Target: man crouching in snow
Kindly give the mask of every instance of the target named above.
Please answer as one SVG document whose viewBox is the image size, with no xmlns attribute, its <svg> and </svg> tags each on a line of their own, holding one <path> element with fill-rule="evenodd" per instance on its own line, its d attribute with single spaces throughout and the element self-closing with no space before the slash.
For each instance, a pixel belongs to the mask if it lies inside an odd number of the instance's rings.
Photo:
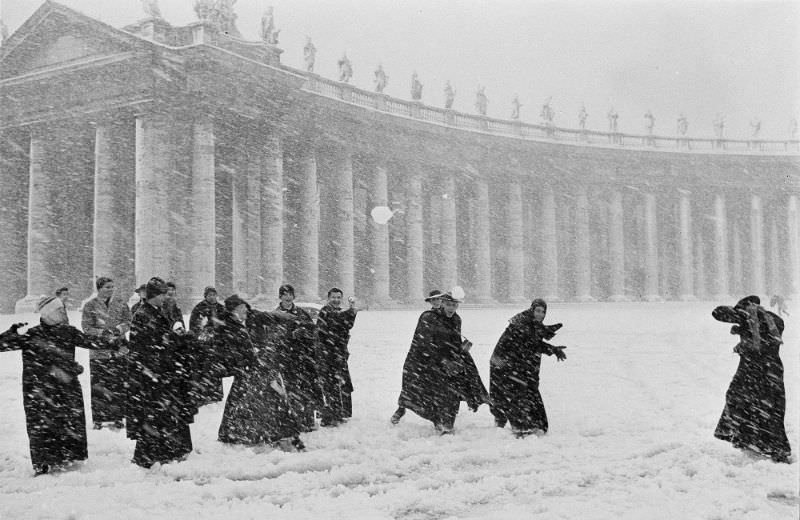
<svg viewBox="0 0 800 520">
<path fill-rule="evenodd" d="M 539 376 L 542 354 L 553 355 L 560 361 L 565 360 L 564 347 L 552 346 L 544 340 L 552 338 L 562 325 L 558 324 L 547 326 L 542 324 L 548 307 L 545 300 L 535 299 L 530 308 L 512 317 L 509 324 L 495 347 L 490 363 L 490 395 L 492 400 L 491 411 L 495 418 L 495 424 L 499 427 L 504 427 L 507 421 L 511 423 L 512 431 L 519 437 L 538 432 L 546 433 L 548 429 L 547 415 L 539 390 Z"/>
</svg>

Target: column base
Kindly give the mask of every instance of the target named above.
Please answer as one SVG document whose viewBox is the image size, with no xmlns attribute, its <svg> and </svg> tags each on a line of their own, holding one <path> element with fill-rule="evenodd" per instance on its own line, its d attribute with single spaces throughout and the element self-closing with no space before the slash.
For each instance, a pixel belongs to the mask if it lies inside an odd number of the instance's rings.
<svg viewBox="0 0 800 520">
<path fill-rule="evenodd" d="M 729 302 L 734 299 L 734 297 L 726 294 L 721 294 L 719 295 L 713 295 L 710 297 L 712 301 L 725 302 Z M 739 297 L 735 299 L 738 301 Z"/>
<path fill-rule="evenodd" d="M 514 297 L 509 299 L 506 303 L 508 303 L 517 305 L 530 304 L 530 300 L 527 299 L 523 297 Z"/>
<path fill-rule="evenodd" d="M 581 295 L 583 296 L 578 296 L 576 297 L 576 301 L 582 303 L 595 302 L 596 300 L 595 298 L 590 295 Z"/>
<path fill-rule="evenodd" d="M 42 299 L 46 295 L 36 296 L 26 295 L 25 297 L 17 301 L 15 305 L 15 314 L 32 313 L 36 312 L 36 306 Z"/>
<path fill-rule="evenodd" d="M 659 295 L 655 294 L 656 295 L 648 295 L 644 296 L 643 300 L 647 302 L 664 302 L 664 298 Z"/>
<path fill-rule="evenodd" d="M 464 303 L 482 305 L 497 305 L 497 301 L 490 296 L 477 296 L 472 298 L 465 298 Z"/>
<path fill-rule="evenodd" d="M 612 295 L 607 299 L 611 302 L 627 302 L 631 301 L 629 297 L 625 295 L 621 295 L 619 294 L 617 295 Z"/>
<path fill-rule="evenodd" d="M 697 301 L 698 299 L 695 295 L 691 294 L 686 294 L 684 295 L 680 295 L 679 298 L 680 301 L 688 302 Z"/>
</svg>

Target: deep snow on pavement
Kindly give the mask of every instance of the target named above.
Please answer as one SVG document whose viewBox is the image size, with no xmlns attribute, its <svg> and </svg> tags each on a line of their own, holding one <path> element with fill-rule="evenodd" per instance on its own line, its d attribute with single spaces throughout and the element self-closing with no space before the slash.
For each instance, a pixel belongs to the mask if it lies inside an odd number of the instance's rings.
<svg viewBox="0 0 800 520">
<path fill-rule="evenodd" d="M 496 429 L 486 406 L 472 414 L 463 403 L 453 436 L 438 437 L 430 424 L 409 412 L 395 428 L 388 421 L 397 404 L 402 366 L 419 311 L 364 311 L 358 315 L 350 344 L 355 418 L 338 428 L 320 430 L 304 436 L 308 451 L 300 454 L 223 445 L 215 441 L 222 412 L 221 403 L 202 409 L 192 427 L 195 450 L 185 462 L 144 470 L 130 463 L 134 444 L 121 432 L 88 430 L 90 459 L 75 471 L 32 478 L 21 394 L 21 354 L 0 353 L 0 519 L 244 518 L 471 519 L 581 518 L 586 519 L 797 519 L 800 369 L 798 328 L 789 317 L 781 354 L 786 369 L 787 411 L 786 425 L 793 452 L 793 464 L 777 464 L 739 451 L 712 436 L 737 359 L 728 326 L 710 318 L 715 303 L 689 303 L 551 304 L 546 321 L 566 324 L 552 343 L 568 346 L 566 363 L 544 357 L 540 385 L 551 425 L 547 436 L 515 439 L 508 429 Z M 488 310 L 461 310 L 464 334 L 475 343 L 472 352 L 488 386 L 488 358 L 509 317 L 521 309 L 503 308 Z M 81 378 L 89 416 L 88 353 L 80 350 L 78 360 L 87 368 Z M 3 331 L 13 321 L 37 321 L 37 316 L 0 316 Z M 80 323 L 79 313 L 71 313 L 71 323 Z"/>
</svg>

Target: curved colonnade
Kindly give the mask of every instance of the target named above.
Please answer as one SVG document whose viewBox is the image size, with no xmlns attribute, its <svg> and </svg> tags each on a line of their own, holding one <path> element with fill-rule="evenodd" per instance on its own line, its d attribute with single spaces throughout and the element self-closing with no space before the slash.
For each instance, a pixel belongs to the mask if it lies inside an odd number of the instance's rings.
<svg viewBox="0 0 800 520">
<path fill-rule="evenodd" d="M 260 58 L 213 33 L 191 34 L 192 45 L 167 45 L 154 38 L 102 26 L 102 47 L 36 34 L 42 26 L 58 34 L 84 35 L 95 20 L 50 2 L 33 15 L 39 19 L 30 36 L 2 54 L 2 163 L 0 284 L 4 289 L 3 312 L 28 310 L 41 295 L 67 284 L 79 298 L 91 294 L 94 276 L 111 275 L 125 291 L 155 275 L 176 281 L 186 305 L 199 299 L 205 286 L 275 301 L 280 283 L 294 283 L 302 299 L 315 300 L 333 285 L 375 307 L 417 302 L 428 289 L 463 285 L 469 303 L 521 303 L 537 295 L 552 300 L 641 300 L 725 298 L 732 294 L 799 294 L 798 204 L 800 157 L 797 141 L 743 141 L 661 138 L 585 132 L 490 119 L 391 98 L 280 65 L 268 48 Z M 375 206 L 388 206 L 395 212 L 386 225 L 369 217 Z"/>
</svg>

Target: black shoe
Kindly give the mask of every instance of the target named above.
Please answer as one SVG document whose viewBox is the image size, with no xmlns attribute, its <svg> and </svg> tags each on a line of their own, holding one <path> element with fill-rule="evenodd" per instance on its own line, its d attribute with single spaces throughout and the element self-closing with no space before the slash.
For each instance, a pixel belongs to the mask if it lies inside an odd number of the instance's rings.
<svg viewBox="0 0 800 520">
<path fill-rule="evenodd" d="M 391 424 L 396 425 L 399 423 L 400 419 L 404 416 L 405 412 L 405 408 L 398 408 L 395 413 L 394 413 L 390 419 Z"/>
<path fill-rule="evenodd" d="M 101 430 L 103 426 L 102 423 L 102 422 L 95 421 L 94 423 L 93 421 L 93 429 L 96 430 Z"/>
<path fill-rule="evenodd" d="M 112 429 L 119 430 L 124 428 L 124 424 L 122 420 L 118 420 L 113 422 Z"/>
<path fill-rule="evenodd" d="M 305 451 L 305 446 L 301 439 L 299 437 L 295 437 L 292 441 L 291 443 L 292 445 L 298 452 Z"/>
<path fill-rule="evenodd" d="M 38 476 L 49 473 L 51 467 L 47 464 L 43 464 L 41 465 L 34 465 L 34 468 L 35 476 Z"/>
</svg>

